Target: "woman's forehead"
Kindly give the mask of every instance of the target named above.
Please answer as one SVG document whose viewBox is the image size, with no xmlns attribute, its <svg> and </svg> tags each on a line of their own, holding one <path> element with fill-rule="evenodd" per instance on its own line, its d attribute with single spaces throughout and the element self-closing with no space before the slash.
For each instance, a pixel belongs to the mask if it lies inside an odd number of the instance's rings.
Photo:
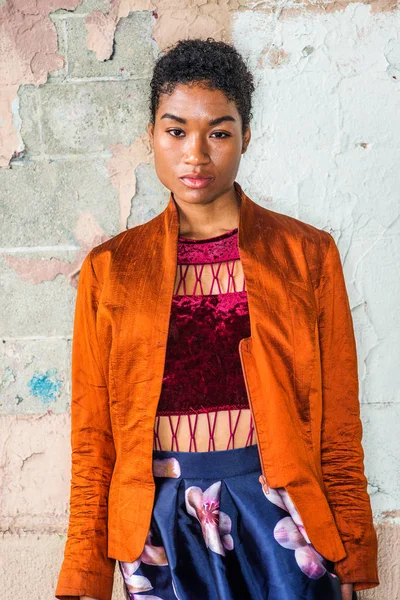
<svg viewBox="0 0 400 600">
<path fill-rule="evenodd" d="M 224 115 L 230 115 L 235 121 L 239 120 L 239 114 L 235 103 L 227 98 L 223 91 L 214 89 L 209 89 L 199 85 L 190 85 L 178 84 L 171 94 L 161 94 L 158 109 L 158 117 L 162 118 L 165 113 L 177 116 L 186 120 L 186 121 L 200 119 L 211 119 L 220 117 Z"/>
</svg>

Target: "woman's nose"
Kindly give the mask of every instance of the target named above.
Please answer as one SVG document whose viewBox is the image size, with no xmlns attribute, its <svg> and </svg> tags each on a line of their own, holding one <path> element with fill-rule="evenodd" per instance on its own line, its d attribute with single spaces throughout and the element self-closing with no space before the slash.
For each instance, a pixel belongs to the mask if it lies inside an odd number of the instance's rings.
<svg viewBox="0 0 400 600">
<path fill-rule="evenodd" d="M 206 142 L 203 138 L 197 138 L 189 140 L 187 146 L 185 150 L 185 157 L 184 159 L 187 164 L 193 164 L 206 163 L 210 161 L 208 146 Z"/>
</svg>

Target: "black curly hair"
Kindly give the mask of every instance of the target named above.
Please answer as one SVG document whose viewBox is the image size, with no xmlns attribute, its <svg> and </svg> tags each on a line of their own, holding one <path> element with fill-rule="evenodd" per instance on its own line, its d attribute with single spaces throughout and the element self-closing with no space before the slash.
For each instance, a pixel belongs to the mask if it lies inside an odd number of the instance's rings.
<svg viewBox="0 0 400 600">
<path fill-rule="evenodd" d="M 222 91 L 229 101 L 234 101 L 242 120 L 242 132 L 244 133 L 252 117 L 252 94 L 255 88 L 252 74 L 247 67 L 244 60 L 235 47 L 227 43 L 210 38 L 204 39 L 187 39 L 178 41 L 175 45 L 168 47 L 165 53 L 158 58 L 155 65 L 150 85 L 151 89 L 150 100 L 150 122 L 154 125 L 156 112 L 158 107 L 161 94 L 172 94 L 177 84 L 187 84 L 195 82 L 204 82 L 205 87 Z"/>
</svg>

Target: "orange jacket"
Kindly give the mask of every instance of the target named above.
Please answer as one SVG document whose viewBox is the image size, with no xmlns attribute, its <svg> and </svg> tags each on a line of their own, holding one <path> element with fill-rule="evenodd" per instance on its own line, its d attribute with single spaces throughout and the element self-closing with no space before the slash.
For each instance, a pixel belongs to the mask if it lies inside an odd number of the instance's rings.
<svg viewBox="0 0 400 600">
<path fill-rule="evenodd" d="M 239 348 L 249 399 L 255 422 L 264 476 L 269 486 L 287 488 L 316 550 L 336 564 L 336 571 L 343 582 L 355 582 L 355 590 L 377 586 L 377 545 L 363 464 L 362 429 L 359 412 L 357 358 L 351 313 L 338 249 L 331 234 L 291 217 L 266 209 L 251 200 L 236 181 L 234 185 L 241 199 L 239 219 L 239 251 L 247 287 L 251 336 L 241 340 Z M 155 488 L 152 470 L 153 429 L 163 376 L 171 303 L 176 271 L 179 214 L 171 192 L 168 205 L 163 212 L 145 224 L 128 229 L 92 249 L 83 262 L 77 292 L 72 355 L 72 392 L 71 417 L 72 473 L 68 535 L 55 597 L 72 599 L 84 594 L 102 600 L 111 600 L 115 560 L 134 561 L 141 554 L 150 524 Z"/>
</svg>

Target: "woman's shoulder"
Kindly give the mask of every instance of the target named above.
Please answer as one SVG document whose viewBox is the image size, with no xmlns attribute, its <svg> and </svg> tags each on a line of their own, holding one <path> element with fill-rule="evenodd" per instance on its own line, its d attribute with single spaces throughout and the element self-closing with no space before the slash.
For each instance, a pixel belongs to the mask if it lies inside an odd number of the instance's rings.
<svg viewBox="0 0 400 600">
<path fill-rule="evenodd" d="M 94 274 L 100 283 L 113 273 L 126 270 L 126 265 L 134 263 L 142 257 L 146 255 L 146 251 L 153 246 L 155 236 L 159 239 L 159 234 L 161 230 L 162 213 L 146 222 L 124 230 L 112 236 L 93 246 L 84 259 L 91 264 Z"/>
<path fill-rule="evenodd" d="M 91 251 L 90 251 L 94 260 L 99 256 L 115 252 L 122 251 L 124 247 L 130 245 L 140 238 L 147 226 L 157 218 L 157 216 L 149 221 L 124 230 L 114 235 L 109 237 L 104 241 L 92 247 Z"/>
<path fill-rule="evenodd" d="M 97 279 L 101 281 L 105 273 L 110 270 L 113 263 L 127 254 L 127 248 L 129 249 L 132 245 L 132 241 L 135 236 L 135 231 L 141 227 L 140 225 L 120 232 L 93 246 L 87 254 L 83 262 L 90 262 Z"/>
<path fill-rule="evenodd" d="M 280 237 L 286 247 L 292 248 L 297 252 L 303 253 L 318 262 L 323 262 L 326 253 L 333 237 L 330 232 L 304 221 L 287 214 L 275 211 L 271 209 L 257 204 L 257 212 L 256 219 L 258 227 L 265 227 L 266 239 L 268 238 L 268 230 L 272 231 Z"/>
</svg>

